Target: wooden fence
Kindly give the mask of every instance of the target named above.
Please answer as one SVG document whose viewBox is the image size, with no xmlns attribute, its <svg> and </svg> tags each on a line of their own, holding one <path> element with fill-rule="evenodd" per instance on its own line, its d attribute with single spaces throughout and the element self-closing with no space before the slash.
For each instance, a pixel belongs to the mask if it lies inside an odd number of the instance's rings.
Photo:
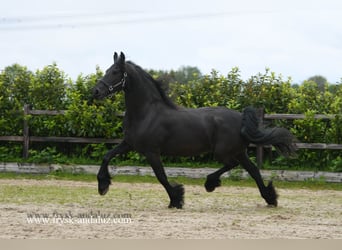
<svg viewBox="0 0 342 250">
<path fill-rule="evenodd" d="M 266 121 L 275 120 L 289 120 L 304 119 L 307 117 L 303 114 L 264 114 L 264 110 L 262 109 L 258 109 L 257 112 L 257 117 L 258 115 L 260 125 L 264 125 Z M 296 145 L 298 149 L 314 149 L 323 150 L 327 149 L 330 150 L 342 150 L 342 144 L 337 144 L 315 143 L 303 143 L 297 142 Z M 260 168 L 262 166 L 264 157 L 264 149 L 271 149 L 271 147 L 269 146 L 256 146 L 257 150 L 256 161 L 257 159 L 257 164 Z M 328 121 L 334 119 L 336 115 L 332 115 L 316 114 L 314 117 L 315 119 Z"/>
<path fill-rule="evenodd" d="M 118 144 L 123 140 L 119 138 L 113 139 L 95 138 L 73 137 L 48 137 L 30 136 L 28 120 L 24 119 L 23 130 L 23 136 L 0 136 L 0 141 L 12 141 L 23 142 L 23 157 L 28 158 L 30 142 L 55 142 L 78 143 L 101 143 Z M 304 119 L 306 115 L 300 114 L 264 114 L 263 110 L 259 108 L 258 113 L 259 121 L 262 125 L 268 120 L 285 120 Z M 342 144 L 311 143 L 295 143 L 299 149 L 321 149 L 342 150 Z M 60 115 L 65 113 L 65 110 L 56 111 L 52 110 L 31 110 L 29 105 L 24 105 L 24 115 Z M 264 150 L 270 150 L 271 146 L 257 146 L 257 163 L 259 167 L 262 166 L 263 161 L 264 157 Z M 315 115 L 315 119 L 325 120 L 329 120 L 334 119 L 335 115 L 323 115 L 319 114 Z"/>
<path fill-rule="evenodd" d="M 117 144 L 123 140 L 118 138 L 116 139 L 93 138 L 75 137 L 56 137 L 50 136 L 48 137 L 30 136 L 28 120 L 24 119 L 23 130 L 23 136 L 0 136 L 0 141 L 14 141 L 23 142 L 23 158 L 28 158 L 29 152 L 30 142 L 55 142 L 78 143 L 104 143 Z M 54 110 L 31 110 L 29 105 L 25 104 L 24 107 L 24 115 L 61 115 L 65 114 L 65 110 L 56 111 Z"/>
</svg>

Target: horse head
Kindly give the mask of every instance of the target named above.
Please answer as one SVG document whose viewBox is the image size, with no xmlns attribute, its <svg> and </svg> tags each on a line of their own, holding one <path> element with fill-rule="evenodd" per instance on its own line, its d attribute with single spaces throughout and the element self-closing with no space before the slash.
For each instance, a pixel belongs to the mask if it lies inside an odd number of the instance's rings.
<svg viewBox="0 0 342 250">
<path fill-rule="evenodd" d="M 125 55 L 121 52 L 119 57 L 115 51 L 114 56 L 114 63 L 111 67 L 107 69 L 104 76 L 100 79 L 99 79 L 97 83 L 93 89 L 93 98 L 96 99 L 102 99 L 117 92 L 125 89 L 125 85 L 127 76 L 125 60 Z"/>
</svg>

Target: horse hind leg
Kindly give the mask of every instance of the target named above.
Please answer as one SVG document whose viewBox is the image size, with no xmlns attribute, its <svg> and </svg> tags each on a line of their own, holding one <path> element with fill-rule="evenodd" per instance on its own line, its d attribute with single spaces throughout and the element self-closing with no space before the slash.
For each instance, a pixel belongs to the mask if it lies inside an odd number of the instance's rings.
<svg viewBox="0 0 342 250">
<path fill-rule="evenodd" d="M 277 200 L 278 196 L 276 191 L 271 180 L 266 187 L 260 173 L 259 169 L 251 162 L 246 153 L 244 153 L 238 158 L 240 162 L 243 167 L 256 182 L 257 185 L 259 189 L 261 195 L 267 203 L 268 205 L 277 207 L 275 206 L 279 205 Z"/>
<path fill-rule="evenodd" d="M 231 160 L 221 168 L 213 173 L 208 175 L 206 179 L 205 186 L 207 192 L 212 192 L 216 189 L 214 188 L 221 186 L 221 182 L 220 178 L 222 174 L 229 171 L 235 167 L 239 165 L 239 162 L 235 160 Z"/>
</svg>

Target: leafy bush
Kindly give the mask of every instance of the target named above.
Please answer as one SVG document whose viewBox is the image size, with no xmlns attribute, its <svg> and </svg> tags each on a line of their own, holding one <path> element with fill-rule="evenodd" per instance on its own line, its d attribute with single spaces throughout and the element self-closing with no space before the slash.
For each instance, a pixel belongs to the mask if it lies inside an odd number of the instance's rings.
<svg viewBox="0 0 342 250">
<path fill-rule="evenodd" d="M 203 75 L 195 68 L 184 68 L 178 73 L 174 71 L 169 72 L 153 71 L 153 77 L 164 79 L 164 84 L 169 94 L 178 105 L 193 108 L 205 106 L 222 106 L 241 111 L 247 106 L 253 106 L 265 109 L 265 113 L 286 113 L 305 114 L 306 118 L 301 120 L 287 121 L 277 121 L 270 125 L 284 126 L 291 130 L 301 142 L 316 143 L 314 142 L 342 144 L 342 78 L 340 84 L 316 83 L 314 77 L 300 85 L 293 85 L 290 78 L 284 79 L 268 69 L 264 72 L 251 77 L 245 81 L 241 79 L 239 68 L 233 68 L 225 77 L 214 70 L 208 75 Z M 119 93 L 112 98 L 90 103 L 91 91 L 97 80 L 103 76 L 103 72 L 97 67 L 95 73 L 87 75 L 79 75 L 74 83 L 55 63 L 35 72 L 30 71 L 26 67 L 15 64 L 7 67 L 0 73 L 0 135 L 22 135 L 23 114 L 22 110 L 25 103 L 30 104 L 33 109 L 67 110 L 65 115 L 49 116 L 27 116 L 30 126 L 30 134 L 37 136 L 69 136 L 115 138 L 123 138 L 122 118 L 116 116 L 125 110 L 123 94 Z M 62 153 L 71 156 L 78 155 L 95 159 L 100 159 L 109 146 L 100 144 L 96 145 L 69 145 L 58 143 L 41 144 L 32 144 L 31 160 L 40 161 L 54 161 L 61 157 Z M 340 172 L 341 151 L 325 150 L 300 150 L 297 159 L 289 160 L 282 158 L 277 158 L 272 162 L 280 166 L 307 166 L 313 169 L 332 169 Z M 7 142 L 0 142 L 0 159 L 6 158 L 7 154 L 20 155 L 20 146 Z M 320 120 L 314 119 L 314 114 L 337 114 L 336 118 L 331 120 Z M 125 157 L 141 163 L 145 162 L 144 158 L 132 152 Z M 194 160 L 206 163 L 212 160 L 212 155 L 193 157 Z M 165 160 L 174 161 L 170 157 Z"/>
<path fill-rule="evenodd" d="M 30 160 L 31 162 L 40 163 L 59 163 L 59 159 L 61 158 L 61 154 L 57 152 L 56 148 L 54 148 L 46 147 L 46 148 L 40 151 L 41 150 L 35 150 L 31 149 L 30 152 Z"/>
</svg>

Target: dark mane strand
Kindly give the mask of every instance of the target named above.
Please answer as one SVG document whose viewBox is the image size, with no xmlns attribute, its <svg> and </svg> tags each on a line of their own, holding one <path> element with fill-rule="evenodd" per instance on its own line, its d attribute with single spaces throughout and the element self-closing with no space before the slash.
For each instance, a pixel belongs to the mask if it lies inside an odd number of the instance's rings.
<svg viewBox="0 0 342 250">
<path fill-rule="evenodd" d="M 176 109 L 178 109 L 178 107 L 170 98 L 165 92 L 160 81 L 158 81 L 155 79 L 148 73 L 139 66 L 134 63 L 131 61 L 127 61 L 125 62 L 131 65 L 138 71 L 142 72 L 145 76 L 147 78 L 151 81 L 153 82 L 161 97 L 165 104 L 171 108 Z"/>
</svg>

